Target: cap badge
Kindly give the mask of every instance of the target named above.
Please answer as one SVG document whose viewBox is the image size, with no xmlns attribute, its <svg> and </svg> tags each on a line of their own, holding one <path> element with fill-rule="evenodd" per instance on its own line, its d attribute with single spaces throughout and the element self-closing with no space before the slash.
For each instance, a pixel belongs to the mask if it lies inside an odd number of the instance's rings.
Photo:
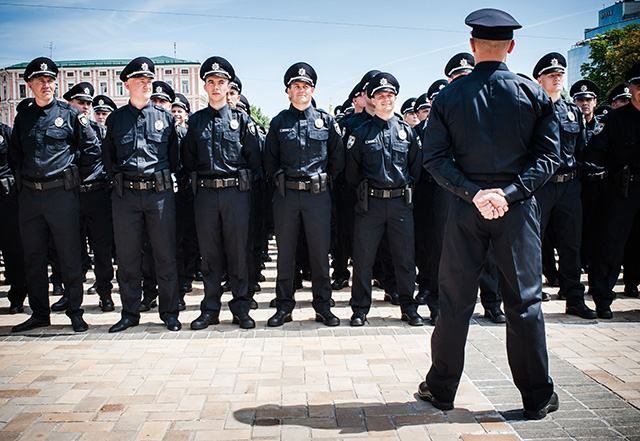
<svg viewBox="0 0 640 441">
<path fill-rule="evenodd" d="M 174 102 L 177 103 L 181 103 L 181 101 L 179 97 L 176 97 Z"/>
<path fill-rule="evenodd" d="M 300 68 L 298 71 L 298 74 L 301 76 L 306 76 L 306 70 L 304 68 Z"/>
<path fill-rule="evenodd" d="M 386 78 L 381 78 L 379 84 L 383 86 L 387 85 L 388 82 Z"/>
<path fill-rule="evenodd" d="M 90 94 L 90 89 L 88 88 L 84 88 L 84 93 L 88 95 Z"/>
<path fill-rule="evenodd" d="M 42 63 L 40 66 L 40 69 L 43 71 L 48 71 L 48 67 L 46 63 Z"/>
<path fill-rule="evenodd" d="M 551 66 L 558 66 L 559 63 L 558 60 L 559 59 L 553 58 L 550 63 L 551 63 Z"/>
<path fill-rule="evenodd" d="M 324 122 L 322 118 L 319 118 L 314 121 L 314 126 L 319 129 L 323 127 L 324 126 Z"/>
<path fill-rule="evenodd" d="M 574 113 L 570 112 L 567 115 L 568 119 L 572 122 L 574 122 L 576 118 L 575 117 Z"/>
<path fill-rule="evenodd" d="M 585 85 L 583 84 L 580 88 L 580 89 L 582 92 L 586 92 L 588 89 L 587 85 Z"/>
<path fill-rule="evenodd" d="M 237 120 L 233 119 L 229 122 L 229 125 L 232 130 L 236 130 L 239 126 L 239 122 Z"/>
<path fill-rule="evenodd" d="M 439 90 L 442 90 L 445 86 L 444 84 L 440 84 L 438 87 Z"/>
<path fill-rule="evenodd" d="M 462 58 L 460 61 L 460 66 L 465 67 L 467 67 L 469 64 L 467 60 L 468 59 Z"/>
<path fill-rule="evenodd" d="M 157 131 L 161 131 L 164 127 L 164 124 L 162 120 L 156 120 L 154 126 Z"/>
<path fill-rule="evenodd" d="M 102 99 L 101 98 L 98 102 L 99 105 L 102 106 L 105 104 L 104 100 Z"/>
<path fill-rule="evenodd" d="M 412 101 L 411 104 L 411 108 L 415 108 L 416 102 L 417 101 Z"/>
<path fill-rule="evenodd" d="M 405 140 L 407 139 L 407 134 L 405 130 L 401 129 L 398 133 L 399 138 L 404 141 Z"/>
<path fill-rule="evenodd" d="M 157 93 L 161 93 L 162 92 L 162 88 L 163 87 L 160 86 L 156 87 L 156 91 Z"/>
<path fill-rule="evenodd" d="M 148 64 L 146 63 L 142 63 L 141 66 L 141 70 L 146 71 L 150 70 L 148 68 Z"/>
<path fill-rule="evenodd" d="M 211 66 L 212 70 L 214 70 L 215 71 L 220 69 L 220 67 L 218 63 L 213 63 Z"/>
<path fill-rule="evenodd" d="M 624 88 L 624 93 L 627 94 L 631 93 L 630 92 L 629 88 L 627 87 Z"/>
<path fill-rule="evenodd" d="M 64 120 L 60 117 L 57 117 L 54 121 L 54 125 L 59 128 L 64 124 Z"/>
</svg>

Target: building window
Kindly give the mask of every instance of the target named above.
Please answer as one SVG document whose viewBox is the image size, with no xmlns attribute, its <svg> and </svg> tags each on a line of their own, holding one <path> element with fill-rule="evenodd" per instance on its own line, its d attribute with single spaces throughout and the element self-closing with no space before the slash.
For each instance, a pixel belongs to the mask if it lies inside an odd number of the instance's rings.
<svg viewBox="0 0 640 441">
<path fill-rule="evenodd" d="M 172 80 L 166 80 L 165 82 L 170 86 L 173 88 L 173 84 Z"/>
<path fill-rule="evenodd" d="M 22 99 L 27 97 L 26 86 L 25 84 L 20 84 L 19 87 L 19 97 Z"/>
<path fill-rule="evenodd" d="M 82 74 L 83 77 L 90 77 L 91 73 L 90 71 L 84 71 Z"/>
<path fill-rule="evenodd" d="M 100 94 L 107 94 L 107 82 L 100 82 L 99 86 Z"/>
<path fill-rule="evenodd" d="M 187 69 L 181 69 L 181 74 L 186 75 L 184 74 L 189 74 L 189 70 Z"/>
<path fill-rule="evenodd" d="M 75 83 L 73 82 L 68 82 L 67 85 L 67 90 L 69 90 L 73 87 Z"/>
<path fill-rule="evenodd" d="M 169 75 L 171 75 L 173 73 L 172 69 L 165 69 L 164 72 L 164 74 Z"/>
<path fill-rule="evenodd" d="M 24 74 L 23 73 L 19 73 L 18 76 L 18 78 L 22 78 L 20 79 L 24 78 Z"/>
<path fill-rule="evenodd" d="M 123 96 L 124 94 L 123 82 L 117 81 L 116 84 L 116 95 L 119 96 Z"/>
<path fill-rule="evenodd" d="M 74 77 L 74 72 L 72 71 L 68 72 L 66 74 L 67 77 Z"/>
<path fill-rule="evenodd" d="M 99 76 L 103 76 L 101 77 L 107 76 L 107 72 L 105 71 L 100 71 L 99 74 Z"/>
<path fill-rule="evenodd" d="M 186 95 L 190 94 L 189 89 L 189 80 L 182 80 L 182 88 L 181 86 L 182 91 L 181 93 Z"/>
</svg>

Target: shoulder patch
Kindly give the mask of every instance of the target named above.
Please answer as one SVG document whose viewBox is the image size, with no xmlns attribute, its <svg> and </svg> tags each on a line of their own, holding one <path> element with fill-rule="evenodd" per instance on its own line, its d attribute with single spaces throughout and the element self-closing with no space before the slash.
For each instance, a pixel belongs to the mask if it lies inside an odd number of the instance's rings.
<svg viewBox="0 0 640 441">
<path fill-rule="evenodd" d="M 597 122 L 595 126 L 593 131 L 593 135 L 597 135 L 603 131 L 605 125 L 604 122 Z"/>
<path fill-rule="evenodd" d="M 355 143 L 356 140 L 354 136 L 352 135 L 350 135 L 347 142 L 347 149 L 351 149 Z"/>
<path fill-rule="evenodd" d="M 85 114 L 84 115 L 83 113 L 78 115 L 78 119 L 82 126 L 87 127 L 89 123 L 89 121 Z"/>
<path fill-rule="evenodd" d="M 342 132 L 339 125 L 336 121 L 334 121 L 333 126 L 337 134 L 342 135 Z"/>
<path fill-rule="evenodd" d="M 257 135 L 257 133 L 256 124 L 251 121 L 248 124 L 248 128 L 251 134 L 255 136 Z"/>
</svg>

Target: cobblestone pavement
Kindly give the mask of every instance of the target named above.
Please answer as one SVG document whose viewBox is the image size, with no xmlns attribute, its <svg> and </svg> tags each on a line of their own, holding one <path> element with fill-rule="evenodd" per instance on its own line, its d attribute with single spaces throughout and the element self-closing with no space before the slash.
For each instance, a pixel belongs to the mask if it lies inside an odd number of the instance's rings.
<svg viewBox="0 0 640 441">
<path fill-rule="evenodd" d="M 119 300 L 116 294 L 116 313 L 100 313 L 97 296 L 85 296 L 85 317 L 91 328 L 86 334 L 74 334 L 64 313 L 52 314 L 52 326 L 20 335 L 10 335 L 10 327 L 28 317 L 24 314 L 7 315 L 6 285 L 0 288 L 0 351 L 0 440 L 307 440 L 311 439 L 338 440 L 365 437 L 369 440 L 495 441 L 526 440 L 640 440 L 640 300 L 620 296 L 614 303 L 614 320 L 586 321 L 564 315 L 564 302 L 554 299 L 544 304 L 552 373 L 561 402 L 560 410 L 542 421 L 532 422 L 522 420 L 520 398 L 510 378 L 505 352 L 505 327 L 485 321 L 479 304 L 470 327 L 465 372 L 453 411 L 442 412 L 413 396 L 429 365 L 429 341 L 433 327 L 409 327 L 400 321 L 399 309 L 382 301 L 383 293 L 377 289 L 368 327 L 349 328 L 348 289 L 334 293 L 336 314 L 344 321 L 339 328 L 327 328 L 314 321 L 308 281 L 299 293 L 293 322 L 279 329 L 266 328 L 266 320 L 274 311 L 267 306 L 274 293 L 274 263 L 268 263 L 263 291 L 256 296 L 260 308 L 252 313 L 258 328 L 244 332 L 233 325 L 226 304 L 221 315 L 222 324 L 203 331 L 190 331 L 187 324 L 197 316 L 203 284 L 195 282 L 193 293 L 187 295 L 188 310 L 179 315 L 185 329 L 177 333 L 165 331 L 155 311 L 143 313 L 141 325 L 118 334 L 107 334 L 108 327 L 119 319 Z"/>
</svg>

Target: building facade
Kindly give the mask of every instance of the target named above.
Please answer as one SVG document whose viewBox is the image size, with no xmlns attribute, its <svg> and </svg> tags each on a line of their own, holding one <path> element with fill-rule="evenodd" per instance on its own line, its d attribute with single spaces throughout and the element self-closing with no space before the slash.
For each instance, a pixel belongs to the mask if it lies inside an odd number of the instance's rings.
<svg viewBox="0 0 640 441">
<path fill-rule="evenodd" d="M 603 33 L 612 29 L 620 29 L 632 24 L 640 24 L 640 0 L 621 0 L 608 7 L 601 9 L 598 13 L 598 26 L 591 29 L 585 29 L 584 35 L 584 39 L 576 43 L 568 52 L 568 81 L 570 85 L 581 79 L 582 79 L 581 69 L 582 64 L 590 62 L 590 53 L 589 40 L 596 38 Z"/>
<path fill-rule="evenodd" d="M 119 77 L 121 71 L 130 60 L 126 59 L 104 59 L 102 60 L 83 60 L 55 61 L 59 69 L 57 84 L 56 97 L 61 99 L 62 95 L 77 83 L 86 81 L 91 83 L 95 89 L 95 94 L 104 94 L 112 98 L 118 107 L 128 103 L 128 93 Z M 184 94 L 190 102 L 192 113 L 206 105 L 202 83 L 199 78 L 199 62 L 180 59 L 165 56 L 151 57 L 155 65 L 156 79 L 164 81 L 170 84 L 176 92 Z M 16 107 L 21 100 L 33 96 L 23 78 L 23 74 L 28 62 L 17 64 L 0 69 L 0 121 L 12 126 L 16 113 Z"/>
</svg>

